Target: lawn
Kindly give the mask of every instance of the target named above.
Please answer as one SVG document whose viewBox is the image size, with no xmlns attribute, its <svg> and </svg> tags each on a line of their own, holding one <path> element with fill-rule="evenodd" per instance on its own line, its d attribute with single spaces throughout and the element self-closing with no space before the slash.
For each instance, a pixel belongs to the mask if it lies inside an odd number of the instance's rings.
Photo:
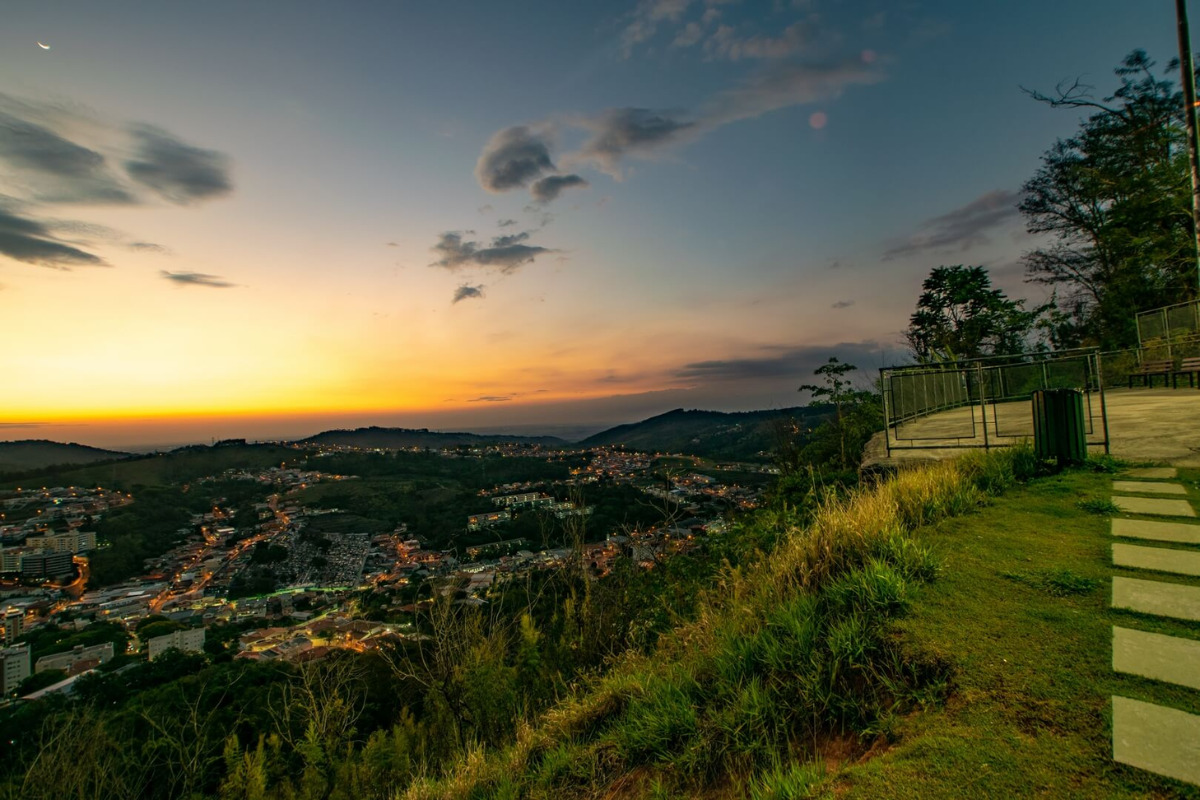
<svg viewBox="0 0 1200 800">
<path fill-rule="evenodd" d="M 890 729 L 892 743 L 883 753 L 831 775 L 822 789 L 840 798 L 1084 797 L 1200 797 L 1200 789 L 1111 761 L 1111 695 L 1120 695 L 1200 714 L 1200 692 L 1112 672 L 1112 625 L 1200 640 L 1200 626 L 1108 609 L 1113 574 L 1199 584 L 1197 580 L 1112 567 L 1108 516 L 1082 510 L 1080 502 L 1108 498 L 1112 475 L 1074 471 L 1017 488 L 977 513 L 950 519 L 918 531 L 916 536 L 941 556 L 940 578 L 920 591 L 908 616 L 896 623 L 896 633 L 912 652 L 945 660 L 952 668 L 952 691 L 945 705 L 908 715 Z M 1193 505 L 1200 508 L 1199 471 L 1180 471 Z"/>
</svg>

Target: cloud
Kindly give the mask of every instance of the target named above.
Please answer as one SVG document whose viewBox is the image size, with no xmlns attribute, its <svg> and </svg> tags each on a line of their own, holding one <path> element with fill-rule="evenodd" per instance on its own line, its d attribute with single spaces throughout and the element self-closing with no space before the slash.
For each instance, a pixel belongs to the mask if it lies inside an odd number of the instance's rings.
<svg viewBox="0 0 1200 800">
<path fill-rule="evenodd" d="M 854 300 L 841 300 L 833 303 L 831 306 L 832 309 L 843 309 L 848 308 L 856 304 Z"/>
<path fill-rule="evenodd" d="M 57 240 L 47 223 L 22 216 L 12 210 L 0 208 L 0 253 L 18 261 L 52 268 L 67 269 L 78 266 L 106 266 L 105 261 L 100 257 L 71 245 Z"/>
<path fill-rule="evenodd" d="M 545 203 L 551 202 L 558 197 L 560 193 L 566 189 L 574 187 L 585 187 L 589 185 L 588 181 L 576 174 L 552 175 L 535 182 L 531 188 L 531 194 L 538 202 Z"/>
<path fill-rule="evenodd" d="M 699 42 L 704 36 L 704 28 L 700 22 L 693 21 L 687 24 L 676 36 L 672 43 L 676 47 L 684 48 L 693 46 Z"/>
<path fill-rule="evenodd" d="M 508 274 L 533 261 L 540 255 L 558 251 L 539 246 L 523 244 L 529 237 L 529 232 L 524 232 L 507 236 L 496 237 L 489 246 L 483 247 L 477 242 L 464 240 L 461 232 L 447 232 L 440 235 L 438 242 L 431 248 L 440 258 L 429 266 L 451 269 L 473 266 L 498 269 L 501 273 Z"/>
<path fill-rule="evenodd" d="M 455 304 L 463 300 L 470 299 L 481 299 L 485 296 L 483 294 L 484 285 L 478 285 L 474 286 L 466 284 L 463 284 L 456 288 L 451 304 Z"/>
<path fill-rule="evenodd" d="M 514 399 L 510 396 L 482 396 L 466 401 L 468 402 L 475 403 L 479 402 L 490 403 L 508 402 Z"/>
<path fill-rule="evenodd" d="M 594 163 L 606 172 L 616 173 L 619 161 L 627 155 L 651 157 L 659 151 L 682 141 L 697 132 L 696 123 L 683 117 L 682 112 L 665 110 L 659 111 L 643 108 L 613 108 L 592 117 L 579 119 L 579 125 L 591 131 L 592 135 L 576 155 L 580 158 Z"/>
<path fill-rule="evenodd" d="M 737 86 L 718 93 L 701 108 L 698 117 L 701 124 L 709 128 L 756 117 L 769 112 L 793 106 L 809 104 L 837 97 L 849 86 L 873 84 L 883 80 L 884 74 L 861 56 L 828 62 L 804 63 L 789 62 L 776 64 L 751 76 Z"/>
<path fill-rule="evenodd" d="M 135 241 L 130 242 L 125 245 L 128 249 L 140 252 L 152 252 L 167 255 L 171 255 L 172 251 L 168 248 L 164 246 L 149 242 Z"/>
<path fill-rule="evenodd" d="M 694 0 L 643 0 L 633 12 L 632 19 L 621 32 L 620 44 L 623 57 L 629 58 L 636 46 L 647 41 L 655 35 L 660 24 L 667 21 L 677 24 Z"/>
<path fill-rule="evenodd" d="M 589 164 L 619 179 L 621 161 L 628 157 L 651 159 L 722 126 L 784 108 L 830 100 L 852 85 L 868 85 L 881 81 L 885 76 L 873 59 L 860 55 L 851 58 L 822 62 L 777 62 L 747 77 L 740 83 L 715 94 L 694 111 L 629 107 L 612 108 L 593 114 L 570 115 L 552 124 L 584 130 L 590 134 L 579 149 L 562 157 L 565 164 Z M 585 185 L 580 175 L 556 175 L 547 137 L 523 125 L 500 130 L 490 139 L 478 161 L 476 174 L 483 188 L 495 192 L 532 185 L 534 199 L 546 203 L 568 187 Z M 767 52 L 782 52 L 783 45 L 757 41 L 753 44 L 742 43 L 739 57 L 767 57 Z M 786 39 L 791 42 L 799 33 Z"/>
<path fill-rule="evenodd" d="M 760 348 L 770 354 L 688 363 L 674 372 L 674 377 L 703 383 L 779 379 L 802 381 L 812 376 L 814 370 L 833 356 L 862 368 L 872 366 L 879 357 L 880 347 L 876 342 L 858 342 L 824 346 L 787 347 L 771 346 Z"/>
<path fill-rule="evenodd" d="M 962 207 L 924 222 L 914 234 L 888 248 L 882 257 L 885 261 L 921 253 L 943 251 L 964 251 L 990 241 L 988 233 L 1011 222 L 1019 217 L 1018 203 L 1019 193 L 1008 190 L 993 190 Z"/>
<path fill-rule="evenodd" d="M 212 288 L 231 288 L 236 285 L 226 281 L 219 276 L 192 272 L 172 272 L 161 270 L 160 276 L 179 285 L 190 286 L 200 286 Z"/>
<path fill-rule="evenodd" d="M 130 177 L 168 201 L 181 206 L 230 194 L 233 188 L 229 172 L 228 157 L 216 151 L 203 149 L 186 144 L 165 130 L 151 125 L 140 124 L 132 127 L 130 132 L 137 143 L 136 158 L 125 162 L 125 168 Z"/>
<path fill-rule="evenodd" d="M 101 153 L 73 142 L 42 125 L 0 110 L 0 158 L 32 180 L 30 188 L 34 199 L 49 202 L 95 203 L 99 204 L 132 203 L 136 198 L 123 188 L 109 170 L 106 159 Z M 0 95 L 0 107 L 31 112 L 32 108 L 5 95 Z"/>
<path fill-rule="evenodd" d="M 505 218 L 507 219 L 502 219 L 497 222 L 497 226 L 501 228 L 508 227 L 518 224 L 516 219 Z"/>
<path fill-rule="evenodd" d="M 106 265 L 104 259 L 89 251 L 96 242 L 137 251 L 170 252 L 165 248 L 92 223 L 46 216 L 45 207 L 57 204 L 92 206 L 150 204 L 158 196 L 180 205 L 226 194 L 233 189 L 228 177 L 228 158 L 222 154 L 184 144 L 171 133 L 146 124 L 111 124 L 79 106 L 23 99 L 0 93 L 0 179 L 11 197 L 0 197 L 0 254 L 22 262 L 63 269 L 87 265 Z"/>
<path fill-rule="evenodd" d="M 531 182 L 556 169 L 550 155 L 550 143 L 547 134 L 522 125 L 506 128 L 493 135 L 486 144 L 477 162 L 475 173 L 479 184 L 487 191 L 497 193 L 526 186 Z"/>
<path fill-rule="evenodd" d="M 723 24 L 704 42 L 704 51 L 711 58 L 718 58 L 733 61 L 739 61 L 743 59 L 782 59 L 792 56 L 815 40 L 818 32 L 817 26 L 810 21 L 799 21 L 787 27 L 777 36 L 738 36 L 734 28 Z"/>
</svg>

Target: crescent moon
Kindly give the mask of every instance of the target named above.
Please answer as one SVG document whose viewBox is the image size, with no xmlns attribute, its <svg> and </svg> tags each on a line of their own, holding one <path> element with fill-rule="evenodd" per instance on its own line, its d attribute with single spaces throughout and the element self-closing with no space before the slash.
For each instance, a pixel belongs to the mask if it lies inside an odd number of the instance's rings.
<svg viewBox="0 0 1200 800">
<path fill-rule="evenodd" d="M 37 43 L 39 47 L 45 50 L 47 50 L 51 49 L 49 45 L 43 44 L 42 42 L 38 41 Z"/>
</svg>

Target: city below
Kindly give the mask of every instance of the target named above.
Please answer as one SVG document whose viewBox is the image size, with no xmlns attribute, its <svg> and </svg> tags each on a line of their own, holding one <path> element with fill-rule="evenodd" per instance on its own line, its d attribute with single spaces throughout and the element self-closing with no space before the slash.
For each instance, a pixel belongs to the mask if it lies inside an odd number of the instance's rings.
<svg viewBox="0 0 1200 800">
<path fill-rule="evenodd" d="M 614 557 L 626 556 L 642 570 L 695 547 L 701 538 L 721 535 L 736 512 L 757 507 L 774 467 L 606 447 L 584 450 L 515 444 L 395 451 L 340 445 L 277 445 L 309 468 L 282 464 L 254 469 L 235 467 L 184 482 L 178 489 L 192 498 L 204 497 L 205 509 L 190 514 L 168 550 L 143 560 L 137 573 L 117 582 L 99 581 L 91 566 L 114 545 L 96 532 L 115 511 L 138 504 L 139 492 L 97 486 L 21 486 L 0 490 L 0 602 L 4 623 L 4 694 L 9 695 L 37 675 L 24 700 L 72 690 L 73 682 L 120 655 L 132 665 L 170 650 L 205 651 L 207 630 L 218 625 L 225 648 L 238 659 L 312 661 L 338 648 L 367 650 L 387 639 L 416 637 L 412 614 L 434 602 L 431 587 L 465 605 L 484 605 L 509 582 L 535 572 L 578 566 L 597 578 L 609 573 Z M 484 485 L 474 480 L 471 494 L 450 500 L 458 518 L 438 530 L 412 531 L 404 520 L 383 531 L 377 521 L 355 530 L 359 510 L 329 504 L 339 485 L 363 483 L 363 476 L 311 468 L 348 459 L 404 459 L 438 459 L 461 474 L 473 465 L 535 462 L 560 476 Z M 636 522 L 598 521 L 590 496 L 616 490 L 633 491 L 644 512 Z M 70 645 L 92 627 L 108 640 Z M 212 452 L 233 454 L 249 447 L 238 441 L 211 448 Z M 40 629 L 56 631 L 55 637 L 29 637 Z"/>
</svg>

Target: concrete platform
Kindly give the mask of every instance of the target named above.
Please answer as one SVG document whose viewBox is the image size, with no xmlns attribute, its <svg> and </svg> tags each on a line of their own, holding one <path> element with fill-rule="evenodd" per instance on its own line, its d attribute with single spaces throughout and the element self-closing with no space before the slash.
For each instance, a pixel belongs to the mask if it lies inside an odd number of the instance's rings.
<svg viewBox="0 0 1200 800">
<path fill-rule="evenodd" d="M 1114 671 L 1172 683 L 1194 689 L 1200 689 L 1200 641 L 1192 640 L 1118 627 L 1113 627 L 1113 667 Z"/>
<path fill-rule="evenodd" d="M 1112 608 L 1191 621 L 1200 621 L 1200 587 L 1157 581 L 1129 578 L 1117 576 L 1112 579 Z"/>
<path fill-rule="evenodd" d="M 1135 462 L 1161 462 L 1175 466 L 1200 466 L 1200 391 L 1191 388 L 1169 389 L 1132 389 L 1117 388 L 1106 392 L 1111 453 L 1115 456 Z M 964 452 L 950 445 L 983 446 L 981 415 L 978 405 L 949 410 L 904 423 L 900 427 L 903 435 L 920 439 L 921 449 L 905 450 L 893 449 L 889 458 L 883 433 L 876 434 L 869 443 L 864 454 L 863 469 L 898 466 L 906 462 L 954 458 Z M 995 417 L 1001 433 L 1032 439 L 1032 411 L 1030 401 L 987 405 L 990 438 L 994 441 Z M 1098 395 L 1092 398 L 1093 425 L 1098 435 L 1100 427 Z M 1098 446 L 1088 449 L 1093 454 L 1104 452 Z"/>
<path fill-rule="evenodd" d="M 1115 536 L 1184 544 L 1200 545 L 1200 525 L 1187 523 L 1115 518 L 1111 520 L 1111 533 Z"/>
<path fill-rule="evenodd" d="M 1122 511 L 1128 513 L 1161 516 L 1188 517 L 1196 517 L 1196 512 L 1186 500 L 1178 499 L 1150 498 L 1141 497 L 1113 496 L 1111 501 Z"/>
<path fill-rule="evenodd" d="M 1112 543 L 1112 559 L 1114 566 L 1157 571 L 1190 576 L 1200 576 L 1200 551 L 1187 551 L 1170 548 L 1148 547 L 1119 543 Z"/>
<path fill-rule="evenodd" d="M 1132 478 L 1149 479 L 1153 480 L 1168 479 L 1172 479 L 1177 477 L 1177 469 L 1173 467 L 1153 467 L 1149 468 L 1141 468 L 1128 470 L 1125 475 Z"/>
<path fill-rule="evenodd" d="M 1185 782 L 1200 785 L 1200 716 L 1177 710 L 1113 695 L 1113 756 L 1116 761 Z"/>
<path fill-rule="evenodd" d="M 1115 480 L 1111 489 L 1115 492 L 1140 494 L 1187 496 L 1187 489 L 1181 484 L 1150 481 L 1124 480 Z"/>
</svg>

